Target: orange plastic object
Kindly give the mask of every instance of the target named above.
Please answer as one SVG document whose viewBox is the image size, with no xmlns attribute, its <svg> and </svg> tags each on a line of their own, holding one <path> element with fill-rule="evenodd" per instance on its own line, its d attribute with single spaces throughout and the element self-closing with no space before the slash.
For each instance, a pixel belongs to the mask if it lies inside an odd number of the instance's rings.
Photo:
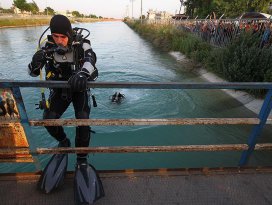
<svg viewBox="0 0 272 205">
<path fill-rule="evenodd" d="M 7 89 L 0 89 L 0 95 L 2 103 L 2 109 L 0 105 L 1 112 L 0 121 L 5 122 L 0 124 L 0 162 L 33 162 L 33 158 L 29 152 L 29 146 L 25 132 L 21 123 L 17 122 L 12 122 L 20 119 L 20 118 L 14 97 L 13 96 L 11 90 Z M 6 109 L 7 113 L 3 116 L 3 109 Z"/>
</svg>

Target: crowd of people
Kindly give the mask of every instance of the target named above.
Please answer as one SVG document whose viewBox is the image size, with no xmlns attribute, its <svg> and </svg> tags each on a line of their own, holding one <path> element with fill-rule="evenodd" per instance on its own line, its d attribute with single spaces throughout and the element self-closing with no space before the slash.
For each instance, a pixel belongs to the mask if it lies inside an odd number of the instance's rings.
<svg viewBox="0 0 272 205">
<path fill-rule="evenodd" d="M 260 20 L 229 20 L 197 20 L 193 21 L 188 21 L 180 22 L 179 27 L 195 34 L 202 38 L 204 40 L 216 46 L 221 46 L 219 47 L 225 46 L 232 41 L 233 37 L 234 38 L 243 32 L 250 32 L 259 36 L 260 38 L 260 47 L 265 48 L 270 47 L 272 42 L 271 33 L 272 29 L 272 25 L 270 21 Z"/>
</svg>

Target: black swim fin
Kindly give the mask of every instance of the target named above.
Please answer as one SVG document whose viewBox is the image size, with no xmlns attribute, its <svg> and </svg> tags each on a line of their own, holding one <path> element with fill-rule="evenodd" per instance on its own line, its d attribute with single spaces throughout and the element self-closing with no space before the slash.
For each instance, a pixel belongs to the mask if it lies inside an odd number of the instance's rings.
<svg viewBox="0 0 272 205">
<path fill-rule="evenodd" d="M 38 188 L 42 191 L 46 193 L 49 193 L 55 189 L 59 187 L 63 184 L 64 178 L 67 170 L 68 158 L 68 154 L 56 154 L 52 156 L 52 157 L 45 168 L 38 182 Z"/>
<path fill-rule="evenodd" d="M 76 168 L 74 182 L 74 194 L 75 204 L 78 205 L 85 204 L 89 205 L 94 203 L 96 201 L 101 198 L 105 195 L 104 192 L 103 186 L 98 174 L 93 166 L 86 163 L 76 164 Z"/>
</svg>

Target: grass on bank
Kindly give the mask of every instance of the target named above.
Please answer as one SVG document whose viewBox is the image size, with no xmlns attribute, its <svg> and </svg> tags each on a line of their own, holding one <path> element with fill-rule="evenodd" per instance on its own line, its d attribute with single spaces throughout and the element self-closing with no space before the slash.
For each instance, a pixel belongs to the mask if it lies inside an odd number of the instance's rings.
<svg viewBox="0 0 272 205">
<path fill-rule="evenodd" d="M 272 48 L 259 48 L 260 36 L 256 35 L 252 35 L 252 33 L 245 33 L 239 36 L 229 45 L 223 48 L 216 48 L 198 38 L 190 33 L 177 29 L 171 25 L 140 24 L 138 21 L 133 23 L 128 23 L 129 26 L 147 39 L 153 42 L 154 45 L 161 48 L 166 51 L 178 51 L 184 54 L 189 58 L 194 60 L 196 62 L 200 63 L 208 70 L 216 74 L 229 82 L 272 82 Z M 263 97 L 266 92 L 265 90 L 246 90 L 250 93 L 257 97 Z"/>
<path fill-rule="evenodd" d="M 50 20 L 50 18 L 45 19 L 41 19 L 21 18 L 22 19 L 16 18 L 9 18 L 7 19 L 0 19 L 0 27 L 12 27 L 27 26 L 34 25 L 32 26 L 38 25 L 42 25 L 49 24 Z"/>
<path fill-rule="evenodd" d="M 47 17 L 43 18 L 0 18 L 0 28 L 3 27 L 19 27 L 30 26 L 49 25 L 50 20 L 52 16 Z M 81 22 L 80 23 L 94 22 L 101 21 L 104 19 L 84 18 L 72 18 L 70 19 L 71 23 Z"/>
<path fill-rule="evenodd" d="M 140 24 L 138 21 L 133 23 L 128 23 L 129 26 L 136 31 L 145 38 L 151 41 L 155 46 L 160 48 L 166 51 L 180 51 L 188 57 L 198 62 L 202 62 L 208 55 L 212 50 L 212 46 L 209 44 L 200 40 L 200 39 L 195 36 L 189 34 L 189 33 L 179 30 L 174 27 L 170 25 L 146 24 Z"/>
</svg>

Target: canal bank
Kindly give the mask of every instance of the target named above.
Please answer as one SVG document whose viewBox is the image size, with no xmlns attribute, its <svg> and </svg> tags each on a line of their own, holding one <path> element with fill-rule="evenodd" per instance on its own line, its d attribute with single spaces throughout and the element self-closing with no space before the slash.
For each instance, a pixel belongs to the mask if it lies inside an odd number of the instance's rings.
<svg viewBox="0 0 272 205">
<path fill-rule="evenodd" d="M 45 25 L 49 25 L 50 19 L 53 17 L 51 16 L 20 16 L 22 17 L 16 16 L 11 16 L 13 15 L 9 16 L 0 16 L 0 29 L 8 28 L 27 27 L 41 26 Z M 70 21 L 73 23 L 91 23 L 95 22 L 114 21 L 121 21 L 120 19 L 94 18 L 70 18 Z"/>
<path fill-rule="evenodd" d="M 261 40 L 259 36 L 254 34 L 251 32 L 242 32 L 228 44 L 224 47 L 215 47 L 197 36 L 173 24 L 158 24 L 146 23 L 142 24 L 136 21 L 131 22 L 126 22 L 128 26 L 138 33 L 142 37 L 151 42 L 156 47 L 165 51 L 176 51 L 180 52 L 193 61 L 203 66 L 198 66 L 199 68 L 203 67 L 210 72 L 229 82 L 272 82 L 272 48 L 261 48 L 259 45 Z M 267 90 L 247 90 L 248 93 L 261 98 L 265 96 Z"/>
<path fill-rule="evenodd" d="M 174 57 L 177 61 L 183 64 L 183 66 L 187 67 L 188 65 L 188 69 L 189 69 L 201 76 L 201 78 L 209 82 L 215 82 L 213 83 L 220 82 L 227 82 L 227 81 L 223 79 L 199 65 L 191 65 L 194 64 L 194 63 L 181 53 L 172 51 L 173 52 L 169 52 L 170 55 Z M 244 106 L 258 115 L 260 111 L 261 107 L 263 103 L 263 99 L 260 99 L 253 96 L 246 92 L 233 90 L 223 90 L 223 91 L 243 104 Z M 192 67 L 197 67 L 199 68 L 192 69 Z"/>
<path fill-rule="evenodd" d="M 170 55 L 174 57 L 177 61 L 181 63 L 182 67 L 201 76 L 201 78 L 209 82 L 270 82 L 271 76 L 270 60 L 269 56 L 271 52 L 271 49 L 262 50 L 257 52 L 258 48 L 255 48 L 256 44 L 248 43 L 249 40 L 253 41 L 249 35 L 242 36 L 241 39 L 236 39 L 237 49 L 234 43 L 225 48 L 216 48 L 189 33 L 177 29 L 172 25 L 148 24 L 141 24 L 138 22 L 126 22 L 128 26 L 134 30 L 157 47 L 165 51 L 169 51 Z M 232 90 L 225 90 L 223 91 L 234 98 L 244 105 L 244 106 L 258 115 L 262 105 L 265 94 L 265 90 L 248 90 L 244 91 Z M 257 59 L 255 53 L 259 54 L 260 59 L 256 60 L 264 59 L 261 61 L 266 61 L 267 65 L 263 66 L 260 62 L 260 66 L 256 68 L 257 61 L 255 64 L 253 59 Z M 239 55 L 241 51 L 245 53 L 240 59 L 231 54 L 236 52 L 236 50 L 239 50 L 237 55 Z M 246 47 L 241 47 L 239 46 L 244 43 L 249 45 L 248 52 Z M 224 62 L 226 58 L 225 54 L 229 55 L 228 62 Z M 245 66 L 241 62 L 241 61 L 247 62 Z M 255 49 L 256 52 L 250 52 Z M 230 80 L 233 78 L 239 80 Z M 238 68 L 240 64 L 241 69 Z"/>
</svg>

